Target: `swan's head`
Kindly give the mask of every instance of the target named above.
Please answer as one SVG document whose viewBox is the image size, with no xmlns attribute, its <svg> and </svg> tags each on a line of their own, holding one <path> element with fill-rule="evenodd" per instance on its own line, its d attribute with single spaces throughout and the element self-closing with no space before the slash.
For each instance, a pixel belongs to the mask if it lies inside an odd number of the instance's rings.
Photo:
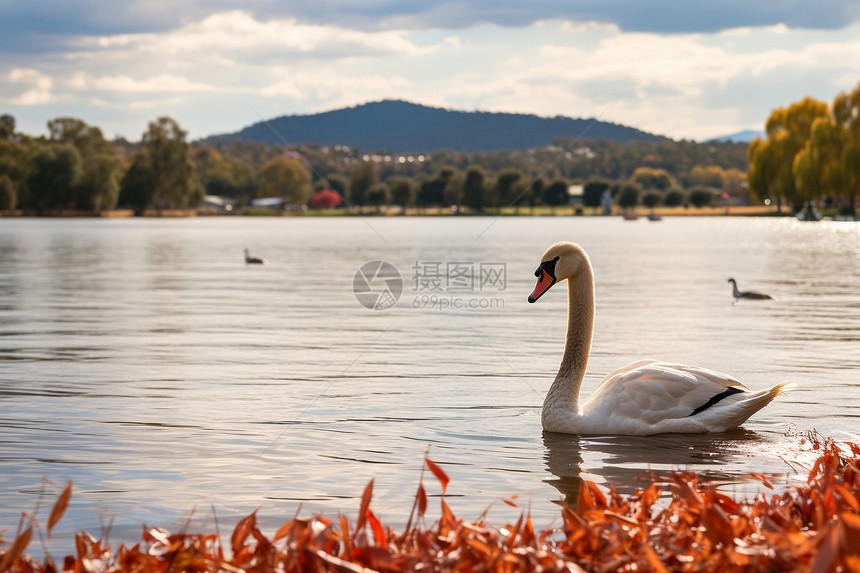
<svg viewBox="0 0 860 573">
<path fill-rule="evenodd" d="M 550 247 L 541 258 L 541 262 L 534 274 L 538 279 L 534 290 L 528 298 L 529 303 L 535 302 L 556 283 L 563 280 L 575 278 L 584 267 L 590 268 L 590 262 L 587 255 L 581 247 L 571 242 L 561 242 Z"/>
<path fill-rule="evenodd" d="M 736 284 L 736 283 L 735 279 L 731 278 L 726 282 L 731 283 Z"/>
</svg>

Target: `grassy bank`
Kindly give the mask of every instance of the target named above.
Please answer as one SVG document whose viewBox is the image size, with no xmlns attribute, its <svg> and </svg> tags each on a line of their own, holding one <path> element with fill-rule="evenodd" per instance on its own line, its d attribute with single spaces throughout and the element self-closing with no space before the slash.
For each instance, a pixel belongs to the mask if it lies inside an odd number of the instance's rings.
<svg viewBox="0 0 860 573">
<path fill-rule="evenodd" d="M 329 209 L 286 211 L 247 207 L 238 213 L 227 214 L 210 210 L 184 209 L 147 210 L 143 216 L 150 217 L 238 216 L 286 216 L 309 217 L 354 216 L 370 217 L 375 216 L 570 216 L 580 214 L 586 216 L 599 216 L 597 210 L 586 208 L 581 214 L 571 207 L 557 208 L 542 206 L 533 208 L 520 208 L 508 207 L 503 209 L 474 212 L 467 210 L 453 210 L 447 207 L 419 208 L 410 207 L 404 210 L 399 207 L 340 209 Z M 657 208 L 652 211 L 662 216 L 771 216 L 779 214 L 774 206 L 731 206 L 733 207 L 673 208 Z M 134 211 L 126 209 L 120 209 L 105 211 L 92 211 L 64 209 L 37 213 L 22 211 L 0 211 L 0 217 L 96 217 L 115 218 L 134 217 Z M 643 217 L 647 216 L 652 210 L 640 206 L 634 212 Z M 616 212 L 612 216 L 620 216 L 621 212 Z"/>
<path fill-rule="evenodd" d="M 338 209 L 294 211 L 277 211 L 248 208 L 242 211 L 241 215 L 260 216 L 289 216 L 312 217 L 347 216 L 361 216 L 365 217 L 384 216 L 479 216 L 487 217 L 504 216 L 602 216 L 597 209 L 586 208 L 579 212 L 573 207 L 555 208 L 541 206 L 533 208 L 522 208 L 508 207 L 496 210 L 478 211 L 456 210 L 446 207 L 418 208 L 412 207 L 405 209 L 397 207 Z M 652 212 L 663 216 L 771 216 L 779 214 L 774 206 L 743 206 L 688 208 L 681 207 L 648 209 L 641 206 L 633 211 L 643 218 Z M 621 216 L 621 211 L 616 211 L 612 216 Z"/>
</svg>

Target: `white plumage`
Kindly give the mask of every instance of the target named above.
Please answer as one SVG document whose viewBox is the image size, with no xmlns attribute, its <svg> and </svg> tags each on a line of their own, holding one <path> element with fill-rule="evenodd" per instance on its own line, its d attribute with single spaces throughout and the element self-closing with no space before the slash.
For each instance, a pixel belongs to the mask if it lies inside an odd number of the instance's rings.
<svg viewBox="0 0 860 573">
<path fill-rule="evenodd" d="M 590 351 L 594 314 L 593 272 L 588 257 L 580 247 L 572 243 L 560 243 L 547 250 L 536 273 L 539 281 L 528 301 L 534 302 L 558 281 L 568 279 L 568 330 L 564 356 L 555 380 L 547 393 L 542 412 L 542 424 L 546 431 L 583 435 L 606 434 L 642 435 L 670 432 L 696 433 L 703 432 L 722 432 L 738 426 L 788 388 L 785 382 L 764 390 L 751 391 L 738 380 L 723 373 L 693 366 L 648 360 L 640 360 L 610 373 L 583 404 L 579 404 L 579 393 Z"/>
</svg>

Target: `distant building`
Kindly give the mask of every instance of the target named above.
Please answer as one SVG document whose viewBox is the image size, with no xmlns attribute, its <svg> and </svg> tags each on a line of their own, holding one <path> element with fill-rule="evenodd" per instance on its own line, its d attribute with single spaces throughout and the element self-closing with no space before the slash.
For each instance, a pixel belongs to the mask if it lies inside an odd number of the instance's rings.
<svg viewBox="0 0 860 573">
<path fill-rule="evenodd" d="M 578 184 L 569 185 L 567 189 L 568 201 L 569 205 L 574 206 L 581 206 L 583 203 L 584 185 Z"/>
<path fill-rule="evenodd" d="M 264 198 L 260 198 L 252 199 L 250 203 L 252 207 L 263 208 L 277 210 L 281 209 L 284 203 L 284 197 L 266 197 Z"/>
</svg>

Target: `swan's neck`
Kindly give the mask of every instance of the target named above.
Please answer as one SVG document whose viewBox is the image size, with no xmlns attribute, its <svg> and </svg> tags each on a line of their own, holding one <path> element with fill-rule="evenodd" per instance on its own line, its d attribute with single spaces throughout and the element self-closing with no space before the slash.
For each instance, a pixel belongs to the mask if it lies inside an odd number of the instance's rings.
<svg viewBox="0 0 860 573">
<path fill-rule="evenodd" d="M 593 272 L 590 265 L 585 263 L 576 277 L 568 281 L 568 324 L 565 349 L 558 373 L 545 398 L 543 411 L 579 413 L 579 395 L 588 362 L 592 337 L 595 310 Z"/>
<path fill-rule="evenodd" d="M 736 283 L 733 280 L 732 282 L 733 292 L 733 296 L 737 299 L 740 295 L 741 294 L 737 287 Z"/>
</svg>

